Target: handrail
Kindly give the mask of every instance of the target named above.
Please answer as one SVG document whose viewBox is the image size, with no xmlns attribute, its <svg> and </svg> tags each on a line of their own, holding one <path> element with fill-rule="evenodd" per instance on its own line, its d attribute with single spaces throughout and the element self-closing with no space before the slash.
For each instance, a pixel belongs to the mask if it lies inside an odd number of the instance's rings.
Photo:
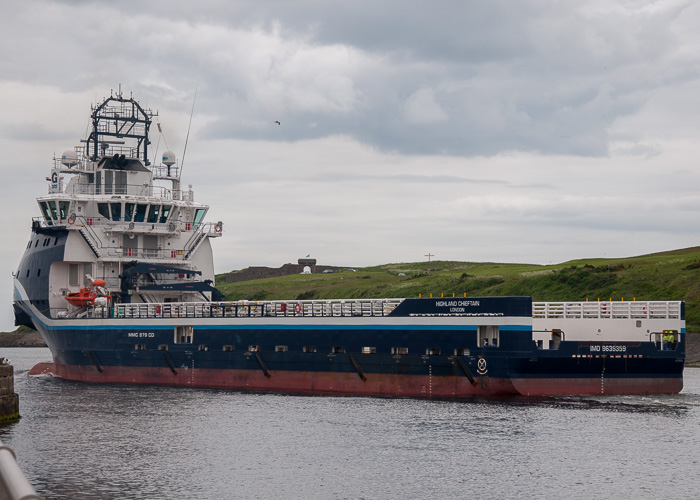
<svg viewBox="0 0 700 500">
<path fill-rule="evenodd" d="M 0 498 L 11 500 L 42 500 L 43 497 L 39 496 L 27 479 L 17 463 L 14 451 L 10 448 L 6 446 L 0 440 Z"/>
<path fill-rule="evenodd" d="M 92 238 L 95 244 L 96 249 L 102 248 L 103 244 L 101 240 L 97 234 L 88 222 L 85 216 L 81 215 L 75 218 L 82 220 L 82 224 L 80 226 L 81 230 L 85 229 L 85 233 L 89 234 L 90 238 Z"/>
<path fill-rule="evenodd" d="M 222 228 L 219 225 L 211 222 L 204 223 L 200 223 L 185 244 L 183 250 L 186 259 L 192 254 L 207 235 L 212 235 L 212 228 Z M 216 232 L 220 232 L 215 229 L 213 230 Z"/>
<path fill-rule="evenodd" d="M 88 317 L 119 318 L 186 318 L 281 317 L 379 317 L 388 315 L 405 299 L 335 299 L 329 300 L 254 301 L 170 303 L 139 303 L 117 304 L 112 308 L 93 307 L 88 313 Z"/>
<path fill-rule="evenodd" d="M 532 309 L 533 318 L 538 319 L 668 319 L 680 319 L 681 301 L 599 301 L 594 302 L 532 302 Z"/>
</svg>

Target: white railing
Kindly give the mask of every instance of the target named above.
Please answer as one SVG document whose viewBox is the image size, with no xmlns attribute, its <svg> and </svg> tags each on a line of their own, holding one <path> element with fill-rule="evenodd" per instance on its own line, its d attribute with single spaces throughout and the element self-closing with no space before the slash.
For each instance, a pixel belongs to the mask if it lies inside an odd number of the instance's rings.
<svg viewBox="0 0 700 500">
<path fill-rule="evenodd" d="M 370 317 L 386 316 L 391 313 L 404 299 L 360 299 L 356 300 L 309 300 L 287 301 L 246 301 L 179 303 L 140 303 L 118 304 L 111 308 L 94 308 L 89 312 L 89 317 L 142 318 L 224 318 L 247 317 Z"/>
<path fill-rule="evenodd" d="M 124 185 L 120 184 L 114 184 L 108 187 L 103 185 L 99 186 L 99 191 L 94 183 L 69 183 L 65 188 L 64 193 L 71 195 L 103 195 L 107 196 L 118 195 L 126 195 L 146 197 L 153 197 L 166 200 L 174 200 L 185 199 L 189 191 L 183 192 L 178 191 L 174 195 L 172 190 L 165 187 L 147 184 L 140 184 L 136 185 L 128 184 Z M 60 192 L 51 186 L 49 186 L 49 194 Z"/>
<path fill-rule="evenodd" d="M 597 301 L 595 302 L 532 302 L 533 318 L 550 319 L 554 318 L 569 319 L 680 319 L 681 311 L 681 301 Z"/>
</svg>

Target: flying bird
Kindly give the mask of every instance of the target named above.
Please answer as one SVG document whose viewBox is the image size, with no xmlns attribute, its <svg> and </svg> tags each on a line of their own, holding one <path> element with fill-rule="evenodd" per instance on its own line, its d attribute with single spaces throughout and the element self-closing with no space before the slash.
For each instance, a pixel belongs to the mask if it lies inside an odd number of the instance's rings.
<svg viewBox="0 0 700 500">
<path fill-rule="evenodd" d="M 274 122 L 278 125 L 280 125 L 280 121 L 276 121 Z"/>
</svg>

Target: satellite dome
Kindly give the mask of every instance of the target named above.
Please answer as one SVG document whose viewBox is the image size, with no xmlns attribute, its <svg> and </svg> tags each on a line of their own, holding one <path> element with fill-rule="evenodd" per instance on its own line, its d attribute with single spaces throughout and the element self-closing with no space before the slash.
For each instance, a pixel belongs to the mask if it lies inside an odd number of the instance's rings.
<svg viewBox="0 0 700 500">
<path fill-rule="evenodd" d="M 163 153 L 162 158 L 162 163 L 168 166 L 170 166 L 176 163 L 176 157 L 174 152 L 168 150 Z"/>
<path fill-rule="evenodd" d="M 78 157 L 77 153 L 73 150 L 68 150 L 63 152 L 61 158 L 61 163 L 65 166 L 70 167 L 78 164 Z"/>
</svg>

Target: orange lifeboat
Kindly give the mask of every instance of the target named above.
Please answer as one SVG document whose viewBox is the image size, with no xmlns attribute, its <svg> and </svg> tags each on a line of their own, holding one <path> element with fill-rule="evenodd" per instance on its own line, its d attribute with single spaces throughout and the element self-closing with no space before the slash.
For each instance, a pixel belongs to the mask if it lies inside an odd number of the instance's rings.
<svg viewBox="0 0 700 500">
<path fill-rule="evenodd" d="M 81 288 L 79 292 L 75 292 L 69 293 L 65 296 L 66 301 L 72 305 L 78 307 L 84 308 L 89 304 L 93 304 L 96 297 L 97 299 L 97 294 L 90 288 Z"/>
<path fill-rule="evenodd" d="M 79 292 L 68 293 L 65 297 L 66 301 L 72 305 L 77 307 L 84 308 L 88 305 L 95 305 L 95 299 L 99 297 L 104 297 L 107 301 L 111 299 L 111 295 L 107 295 L 105 291 L 102 287 L 106 286 L 106 281 L 102 279 L 97 279 L 92 282 L 92 286 L 96 287 L 99 294 L 99 296 L 91 287 L 81 288 Z M 96 304 L 100 306 L 104 304 Z"/>
</svg>

